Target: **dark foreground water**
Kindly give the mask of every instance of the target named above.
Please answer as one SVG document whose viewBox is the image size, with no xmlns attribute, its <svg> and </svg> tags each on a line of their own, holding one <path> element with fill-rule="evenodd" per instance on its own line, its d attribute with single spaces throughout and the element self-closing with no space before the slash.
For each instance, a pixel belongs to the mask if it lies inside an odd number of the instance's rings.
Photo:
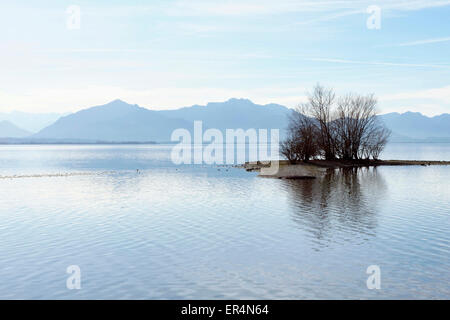
<svg viewBox="0 0 450 320">
<path fill-rule="evenodd" d="M 174 166 L 168 157 L 172 146 L 0 146 L 0 299 L 49 298 L 216 299 L 390 298 L 450 298 L 450 167 L 439 166 L 393 167 L 331 172 L 321 179 L 298 181 L 260 178 L 241 169 L 210 166 Z M 391 144 L 383 158 L 450 160 L 450 144 Z M 66 267 L 77 264 L 81 270 L 81 290 L 68 290 Z M 378 265 L 381 271 L 381 290 L 368 290 L 366 269 L 371 265 Z"/>
</svg>

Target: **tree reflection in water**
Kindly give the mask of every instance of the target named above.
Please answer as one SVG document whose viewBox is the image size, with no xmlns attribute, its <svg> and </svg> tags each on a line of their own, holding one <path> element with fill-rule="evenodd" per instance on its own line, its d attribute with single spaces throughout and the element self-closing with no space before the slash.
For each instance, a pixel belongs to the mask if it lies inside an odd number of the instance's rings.
<svg viewBox="0 0 450 320">
<path fill-rule="evenodd" d="M 293 208 L 292 218 L 298 227 L 313 234 L 313 240 L 321 246 L 328 245 L 333 242 L 350 241 L 364 241 L 375 235 L 377 223 L 377 215 L 379 199 L 387 195 L 385 182 L 377 167 L 369 168 L 330 169 L 323 177 L 312 180 L 282 180 L 283 186 L 288 193 Z"/>
</svg>

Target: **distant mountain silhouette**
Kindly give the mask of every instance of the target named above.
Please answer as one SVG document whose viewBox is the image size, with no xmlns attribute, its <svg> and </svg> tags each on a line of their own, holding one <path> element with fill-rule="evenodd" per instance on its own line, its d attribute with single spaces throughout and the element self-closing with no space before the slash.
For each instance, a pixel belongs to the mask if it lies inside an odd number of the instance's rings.
<svg viewBox="0 0 450 320">
<path fill-rule="evenodd" d="M 174 129 L 184 128 L 192 132 L 193 121 L 198 120 L 203 121 L 203 129 L 216 128 L 221 130 L 242 128 L 246 129 L 253 128 L 257 129 L 262 128 L 269 129 L 276 128 L 283 131 L 287 123 L 287 116 L 290 112 L 288 108 L 273 104 L 263 106 L 254 104 L 250 100 L 240 99 L 231 99 L 225 102 L 217 103 L 210 103 L 206 106 L 195 106 L 167 111 L 155 111 L 128 104 L 120 100 L 116 100 L 105 105 L 89 108 L 61 118 L 51 125 L 31 137 L 35 139 L 59 139 L 117 141 L 147 141 L 168 142 Z"/>
<path fill-rule="evenodd" d="M 402 114 L 396 113 L 392 113 L 380 115 L 380 119 L 384 122 L 386 126 L 392 130 L 392 138 L 396 140 L 426 139 L 429 140 L 439 140 L 443 138 L 450 138 L 450 114 L 443 114 L 438 116 L 430 117 L 425 116 L 417 112 L 407 112 Z"/>
<path fill-rule="evenodd" d="M 217 102 L 209 103 L 205 106 L 196 105 L 175 110 L 160 111 L 161 114 L 171 118 L 181 118 L 189 121 L 202 120 L 205 128 L 216 128 L 220 130 L 241 128 L 245 130 L 251 128 L 260 129 L 279 129 L 283 132 L 287 126 L 288 116 L 291 110 L 286 107 L 277 104 L 257 105 L 247 99 L 236 99 L 234 98 L 224 102 Z"/>
<path fill-rule="evenodd" d="M 5 120 L 9 121 L 21 128 L 28 131 L 35 133 L 44 128 L 52 124 L 62 116 L 67 115 L 68 114 L 50 113 L 32 113 L 17 111 L 6 113 L 0 113 L 0 121 Z"/>
<path fill-rule="evenodd" d="M 20 128 L 14 124 L 9 121 L 0 121 L 0 137 L 3 138 L 20 138 L 25 137 L 30 135 L 31 133 L 25 130 Z"/>
<path fill-rule="evenodd" d="M 281 140 L 285 135 L 285 130 L 288 124 L 288 117 L 292 110 L 277 104 L 258 105 L 246 99 L 232 99 L 227 101 L 209 103 L 205 106 L 196 105 L 174 110 L 164 110 L 156 111 L 129 104 L 120 100 L 116 100 L 107 104 L 90 108 L 62 117 L 52 124 L 26 139 L 34 141 L 70 141 L 75 142 L 79 141 L 126 142 L 169 142 L 173 131 L 178 128 L 184 128 L 192 132 L 193 121 L 198 120 L 203 121 L 203 129 L 216 128 L 220 130 L 241 128 L 246 130 L 250 128 L 261 129 L 280 129 Z M 430 141 L 450 141 L 450 114 L 445 114 L 433 117 L 427 117 L 419 113 L 407 112 L 402 114 L 392 113 L 378 116 L 393 133 L 390 141 L 397 142 Z"/>
<path fill-rule="evenodd" d="M 168 118 L 156 111 L 152 111 L 135 105 L 128 104 L 120 100 L 116 100 L 104 105 L 92 107 L 61 118 L 51 125 L 32 136 L 33 139 L 62 139 L 104 141 L 121 141 L 125 142 L 132 141 L 140 142 L 145 141 L 169 141 L 172 131 L 178 128 L 191 128 L 191 123 L 185 120 Z"/>
</svg>

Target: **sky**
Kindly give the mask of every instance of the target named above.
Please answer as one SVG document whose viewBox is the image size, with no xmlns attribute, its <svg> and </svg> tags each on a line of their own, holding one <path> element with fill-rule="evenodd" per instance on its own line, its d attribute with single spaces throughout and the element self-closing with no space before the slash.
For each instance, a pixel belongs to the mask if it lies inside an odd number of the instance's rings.
<svg viewBox="0 0 450 320">
<path fill-rule="evenodd" d="M 338 94 L 353 93 L 374 94 L 378 97 L 380 113 L 414 111 L 430 116 L 450 112 L 450 0 L 405 1 L 295 0 L 253 0 L 219 1 L 210 0 L 118 1 L 74 1 L 19 0 L 0 3 L 0 112 L 21 111 L 40 113 L 49 112 L 67 113 L 119 99 L 151 109 L 170 109 L 234 98 L 247 98 L 258 104 L 275 103 L 293 107 L 304 101 L 306 94 L 317 83 L 334 88 Z"/>
</svg>

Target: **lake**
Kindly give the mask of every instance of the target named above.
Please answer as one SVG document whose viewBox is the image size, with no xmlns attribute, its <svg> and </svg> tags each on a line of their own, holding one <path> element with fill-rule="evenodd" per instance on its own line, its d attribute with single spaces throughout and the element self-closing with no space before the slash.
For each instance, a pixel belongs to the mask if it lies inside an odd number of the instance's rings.
<svg viewBox="0 0 450 320">
<path fill-rule="evenodd" d="M 331 171 L 322 178 L 313 180 L 283 180 L 257 177 L 256 173 L 237 168 L 211 165 L 174 165 L 170 159 L 171 145 L 1 145 L 0 150 L 0 299 L 396 299 L 450 299 L 450 166 L 405 166 Z M 450 144 L 405 144 L 389 144 L 382 159 L 450 160 Z M 67 266 L 78 265 L 81 271 L 81 290 L 70 290 L 66 288 Z M 380 267 L 380 289 L 368 290 L 366 269 L 373 265 Z"/>
</svg>

